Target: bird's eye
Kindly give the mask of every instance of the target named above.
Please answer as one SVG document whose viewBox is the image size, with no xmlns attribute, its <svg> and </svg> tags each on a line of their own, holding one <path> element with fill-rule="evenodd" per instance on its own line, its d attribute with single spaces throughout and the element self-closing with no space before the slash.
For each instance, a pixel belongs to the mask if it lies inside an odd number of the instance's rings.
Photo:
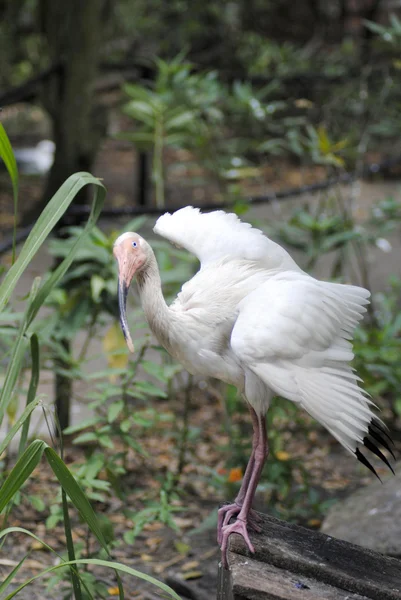
<svg viewBox="0 0 401 600">
<path fill-rule="evenodd" d="M 132 247 L 135 248 L 137 247 L 137 242 L 135 241 L 132 242 Z"/>
</svg>

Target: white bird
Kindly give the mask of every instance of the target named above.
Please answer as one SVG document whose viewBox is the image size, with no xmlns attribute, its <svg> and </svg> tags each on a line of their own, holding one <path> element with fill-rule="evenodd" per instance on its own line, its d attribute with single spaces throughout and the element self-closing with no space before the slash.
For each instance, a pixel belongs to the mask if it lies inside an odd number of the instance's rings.
<svg viewBox="0 0 401 600">
<path fill-rule="evenodd" d="M 31 175 L 42 175 L 47 173 L 50 169 L 54 161 L 55 145 L 53 141 L 49 140 L 42 140 L 35 147 L 17 148 L 13 150 L 20 173 Z"/>
<path fill-rule="evenodd" d="M 200 261 L 200 271 L 183 286 L 175 301 L 168 307 L 163 297 L 158 266 L 151 246 L 138 233 L 126 232 L 116 240 L 113 251 L 118 263 L 119 275 L 118 291 L 122 329 L 131 352 L 133 347 L 126 319 L 126 298 L 132 278 L 136 275 L 141 301 L 149 326 L 164 348 L 191 373 L 216 378 L 236 386 L 248 404 L 253 424 L 253 448 L 238 496 L 233 503 L 219 509 L 218 540 L 221 547 L 223 564 L 227 566 L 228 539 L 233 532 L 242 535 L 250 551 L 254 551 L 246 528 L 260 529 L 251 506 L 262 469 L 268 453 L 265 416 L 273 395 L 279 395 L 297 403 L 327 428 L 341 444 L 376 475 L 376 471 L 358 448 L 363 445 L 379 457 L 393 470 L 386 457 L 376 445 L 380 444 L 393 455 L 385 426 L 371 410 L 372 403 L 358 384 L 360 380 L 350 365 L 353 355 L 351 342 L 354 329 L 365 313 L 370 292 L 360 287 L 319 281 L 302 271 L 284 249 L 235 215 L 219 211 L 204 214 L 192 207 L 185 207 L 172 214 L 167 213 L 157 220 L 154 231 L 171 242 L 192 252 Z"/>
</svg>

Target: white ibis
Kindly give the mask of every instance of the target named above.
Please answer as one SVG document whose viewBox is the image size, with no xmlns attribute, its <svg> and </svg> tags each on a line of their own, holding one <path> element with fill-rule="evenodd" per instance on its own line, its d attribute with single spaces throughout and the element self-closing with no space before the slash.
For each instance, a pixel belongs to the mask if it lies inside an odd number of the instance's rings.
<svg viewBox="0 0 401 600">
<path fill-rule="evenodd" d="M 158 266 L 151 246 L 138 233 L 126 232 L 116 240 L 113 251 L 118 263 L 119 277 L 118 292 L 122 329 L 131 352 L 133 347 L 126 316 L 126 298 L 131 281 L 136 274 L 143 309 L 150 328 L 164 348 L 191 373 L 216 378 L 236 386 L 248 404 L 253 424 L 253 448 L 239 493 L 234 502 L 218 509 L 218 541 L 221 547 L 223 564 L 227 566 L 228 539 L 233 532 L 242 535 L 250 551 L 254 551 L 247 528 L 259 529 L 256 517 L 251 508 L 255 492 L 268 451 L 265 416 L 273 395 L 279 395 L 297 403 L 328 429 L 343 446 L 376 475 L 376 471 L 358 447 L 363 446 L 374 453 L 393 471 L 389 461 L 378 447 L 379 443 L 393 455 L 385 426 L 371 410 L 372 403 L 358 384 L 360 380 L 350 365 L 353 356 L 351 339 L 354 329 L 365 313 L 370 292 L 360 287 L 319 281 L 302 271 L 284 249 L 235 215 L 219 211 L 204 214 L 192 207 L 185 207 L 172 214 L 167 213 L 157 220 L 154 231 L 174 244 L 185 248 L 200 260 L 200 271 L 183 286 L 175 301 L 168 307 L 163 297 Z"/>
<path fill-rule="evenodd" d="M 50 169 L 54 161 L 55 145 L 53 141 L 47 140 L 42 140 L 35 147 L 17 148 L 13 150 L 20 173 L 31 175 L 42 175 L 47 173 Z"/>
</svg>

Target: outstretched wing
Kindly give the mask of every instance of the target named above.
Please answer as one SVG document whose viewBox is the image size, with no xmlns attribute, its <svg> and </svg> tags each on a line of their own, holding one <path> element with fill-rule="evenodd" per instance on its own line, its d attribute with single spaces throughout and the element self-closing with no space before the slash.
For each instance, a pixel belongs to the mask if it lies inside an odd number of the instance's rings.
<svg viewBox="0 0 401 600">
<path fill-rule="evenodd" d="M 167 213 L 159 217 L 154 228 L 154 232 L 164 237 L 174 244 L 185 248 L 199 259 L 202 268 L 211 263 L 227 258 L 238 259 L 261 262 L 268 268 L 283 268 L 299 270 L 296 264 L 285 250 L 265 236 L 261 231 L 242 221 L 235 214 L 222 211 L 215 211 L 208 213 L 201 213 L 199 209 L 189 206 L 179 210 L 172 214 Z"/>
<path fill-rule="evenodd" d="M 321 282 L 301 273 L 285 273 L 274 277 L 246 297 L 239 305 L 239 315 L 231 337 L 231 344 L 234 352 L 244 365 L 259 377 L 276 393 L 301 404 L 309 413 L 326 427 L 340 443 L 366 465 L 373 470 L 370 464 L 357 448 L 357 444 L 364 444 L 390 466 L 386 458 L 376 446 L 375 442 L 379 442 L 390 450 L 381 423 L 370 408 L 371 402 L 358 384 L 358 379 L 349 364 L 353 357 L 351 340 L 354 329 L 365 313 L 370 293 L 361 287 Z"/>
</svg>

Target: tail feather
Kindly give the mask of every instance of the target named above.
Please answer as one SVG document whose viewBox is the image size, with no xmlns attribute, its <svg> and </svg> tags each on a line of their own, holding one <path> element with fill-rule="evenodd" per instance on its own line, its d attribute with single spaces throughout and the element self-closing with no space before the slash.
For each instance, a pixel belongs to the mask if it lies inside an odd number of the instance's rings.
<svg viewBox="0 0 401 600">
<path fill-rule="evenodd" d="M 302 377 L 302 373 L 297 377 L 298 389 L 300 390 L 301 404 L 309 413 L 326 427 L 335 438 L 363 464 L 378 477 L 376 470 L 360 450 L 359 446 L 363 446 L 375 455 L 394 473 L 393 468 L 387 458 L 379 447 L 379 444 L 395 458 L 391 447 L 392 441 L 380 419 L 375 415 L 371 409 L 372 402 L 364 391 L 358 386 L 357 377 L 348 371 L 341 373 L 341 362 L 336 369 L 325 368 L 324 372 L 320 371 L 315 372 L 312 378 L 310 370 L 306 377 Z"/>
</svg>

